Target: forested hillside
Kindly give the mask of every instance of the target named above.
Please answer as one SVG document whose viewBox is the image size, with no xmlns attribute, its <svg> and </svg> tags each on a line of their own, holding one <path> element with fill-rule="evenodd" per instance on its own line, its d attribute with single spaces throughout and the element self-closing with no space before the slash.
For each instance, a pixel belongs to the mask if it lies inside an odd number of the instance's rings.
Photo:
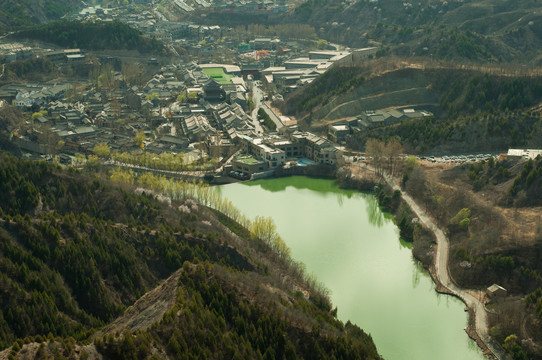
<svg viewBox="0 0 542 360">
<path fill-rule="evenodd" d="M 353 325 L 340 323 L 325 293 L 318 290 L 292 262 L 286 254 L 277 252 L 232 220 L 185 197 L 175 201 L 141 189 L 135 194 L 130 185 L 122 188 L 89 175 L 63 170 L 47 163 L 24 161 L 0 152 L 0 348 L 12 347 L 7 350 L 14 356 L 30 351 L 37 357 L 87 357 L 90 350 L 99 352 L 109 358 L 145 358 L 158 352 L 174 358 L 263 358 L 267 359 L 330 358 L 377 359 L 378 355 L 370 337 Z M 81 348 L 96 330 L 109 323 L 161 280 L 182 267 L 175 304 L 158 324 L 148 324 L 136 333 L 125 332 L 117 335 L 98 336 L 91 344 Z"/>
<path fill-rule="evenodd" d="M 457 152 L 474 152 L 503 151 L 511 147 L 542 147 L 541 137 L 542 125 L 538 106 L 542 101 L 542 78 L 537 75 L 533 76 L 506 74 L 506 70 L 459 69 L 450 64 L 418 66 L 400 68 L 400 63 L 375 62 L 353 66 L 339 66 L 330 70 L 309 85 L 290 94 L 282 105 L 282 112 L 304 119 L 306 123 L 316 128 L 338 120 L 358 117 L 366 111 L 392 108 L 413 107 L 434 112 L 435 116 L 421 119 L 404 119 L 386 126 L 369 124 L 363 131 L 354 132 L 347 137 L 347 143 L 352 149 L 363 150 L 367 139 L 374 138 L 385 140 L 396 137 L 405 147 L 408 152 L 419 153 L 434 152 L 438 153 Z"/>
<path fill-rule="evenodd" d="M 0 27 L 13 27 L 25 25 L 32 25 L 58 19 L 81 6 L 81 2 L 74 0 L 0 0 Z"/>
<path fill-rule="evenodd" d="M 334 43 L 341 43 L 356 47 L 375 45 L 388 49 L 389 53 L 404 56 L 424 56 L 436 59 L 445 59 L 466 62 L 507 62 L 514 61 L 523 62 L 527 60 L 541 61 L 537 51 L 542 41 L 540 6 L 536 1 L 524 0 L 487 0 L 453 1 L 427 0 L 412 2 L 398 0 L 378 1 L 355 0 L 341 3 L 333 0 L 308 0 L 299 5 L 285 21 L 295 21 L 309 24 L 320 30 L 318 35 Z"/>
<path fill-rule="evenodd" d="M 26 39 L 35 39 L 65 47 L 80 48 L 92 50 L 115 49 L 137 50 L 142 53 L 153 53 L 157 54 L 164 53 L 165 49 L 162 43 L 157 40 L 144 37 L 141 32 L 123 23 L 117 21 L 109 22 L 93 22 L 69 21 L 63 20 L 35 26 L 29 28 L 18 32 L 13 35 L 15 38 Z"/>
</svg>

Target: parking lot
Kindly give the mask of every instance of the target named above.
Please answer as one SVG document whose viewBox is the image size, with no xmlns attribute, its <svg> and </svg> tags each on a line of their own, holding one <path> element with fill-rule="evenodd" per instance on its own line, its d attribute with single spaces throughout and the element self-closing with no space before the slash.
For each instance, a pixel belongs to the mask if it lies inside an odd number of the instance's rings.
<svg viewBox="0 0 542 360">
<path fill-rule="evenodd" d="M 432 155 L 428 156 L 416 156 L 418 160 L 424 162 L 446 164 L 453 164 L 472 163 L 483 160 L 487 160 L 491 157 L 497 159 L 499 155 L 497 154 L 491 154 L 478 154 L 456 155 L 450 155 L 436 156 Z M 370 158 L 363 156 L 345 156 L 345 160 L 350 163 L 370 161 Z M 404 158 L 408 158 L 408 155 L 405 155 Z"/>
<path fill-rule="evenodd" d="M 433 156 L 420 156 L 416 157 L 420 160 L 423 160 L 434 163 L 460 163 L 475 162 L 483 160 L 487 160 L 491 157 L 497 158 L 499 155 L 489 154 L 471 154 L 467 155 L 455 155 Z"/>
</svg>

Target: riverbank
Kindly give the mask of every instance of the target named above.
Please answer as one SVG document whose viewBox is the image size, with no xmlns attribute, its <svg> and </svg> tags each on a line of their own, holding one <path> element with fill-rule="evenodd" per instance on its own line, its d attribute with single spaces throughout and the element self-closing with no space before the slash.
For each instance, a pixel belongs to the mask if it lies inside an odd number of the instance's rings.
<svg viewBox="0 0 542 360">
<path fill-rule="evenodd" d="M 468 326 L 465 330 L 469 337 L 474 340 L 488 358 L 504 360 L 509 359 L 504 351 L 492 341 L 489 335 L 486 310 L 484 304 L 470 294 L 464 289 L 459 288 L 450 278 L 448 267 L 448 253 L 449 249 L 448 240 L 432 219 L 417 205 L 415 201 L 396 184 L 392 178 L 385 175 L 384 179 L 378 179 L 379 183 L 375 187 L 395 197 L 400 194 L 401 202 L 392 206 L 386 203 L 382 204 L 383 196 L 378 196 L 380 202 L 386 209 L 394 214 L 396 223 L 399 227 L 412 224 L 413 255 L 418 259 L 431 276 L 435 284 L 435 290 L 439 293 L 450 295 L 458 298 L 467 306 L 469 314 Z M 353 169 L 346 178 L 358 178 L 358 183 L 364 183 L 369 174 L 375 174 L 368 166 L 364 165 Z M 428 244 L 427 234 L 432 233 L 430 244 Z M 350 183 L 357 183 L 350 179 Z"/>
<path fill-rule="evenodd" d="M 319 178 L 295 176 L 259 180 L 251 182 L 227 185 L 219 190 L 223 196 L 232 200 L 243 213 L 273 218 L 277 226 L 277 230 L 291 251 L 292 256 L 306 265 L 308 271 L 314 274 L 330 291 L 340 319 L 358 324 L 370 332 L 382 354 L 386 359 L 419 360 L 433 359 L 446 360 L 484 360 L 483 354 L 464 332 L 468 319 L 462 302 L 453 297 L 443 297 L 434 292 L 434 282 L 418 262 L 413 260 L 410 244 L 398 238 L 397 227 L 389 213 L 383 211 L 373 193 L 340 189 L 336 181 Z"/>
</svg>

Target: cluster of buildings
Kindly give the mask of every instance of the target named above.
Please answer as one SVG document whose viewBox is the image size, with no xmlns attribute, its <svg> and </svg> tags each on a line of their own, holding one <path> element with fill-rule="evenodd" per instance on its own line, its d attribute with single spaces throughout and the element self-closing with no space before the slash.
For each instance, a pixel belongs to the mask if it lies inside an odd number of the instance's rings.
<svg viewBox="0 0 542 360">
<path fill-rule="evenodd" d="M 538 156 L 542 156 L 542 150 L 538 149 L 509 149 L 505 157 L 514 158 L 536 159 Z"/>
<path fill-rule="evenodd" d="M 288 10 L 290 6 L 284 1 L 277 2 L 272 0 L 246 1 L 241 0 L 239 1 L 215 1 L 211 9 L 215 12 L 225 13 L 248 14 L 271 13 L 282 13 Z"/>
<path fill-rule="evenodd" d="M 341 144 L 345 143 L 347 136 L 353 133 L 363 131 L 368 128 L 372 128 L 391 125 L 399 122 L 403 120 L 414 119 L 422 119 L 434 116 L 431 112 L 424 110 L 418 110 L 410 108 L 406 108 L 404 109 L 376 110 L 376 111 L 369 110 L 364 112 L 358 116 L 343 120 L 335 123 L 328 126 L 327 131 L 327 138 L 334 142 Z"/>
<path fill-rule="evenodd" d="M 28 83 L 24 85 L 6 85 L 0 89 L 0 99 L 25 109 L 32 114 L 28 130 L 14 132 L 13 141 L 23 149 L 40 154 L 61 153 L 63 159 L 76 159 L 77 153 L 90 155 L 98 143 L 106 142 L 111 150 L 120 152 L 143 151 L 159 154 L 163 152 L 181 152 L 199 154 L 203 151 L 214 157 L 227 158 L 236 153 L 224 170 L 228 174 L 243 178 L 270 175 L 275 169 L 286 166 L 305 166 L 311 164 L 336 164 L 342 157 L 335 144 L 328 140 L 307 132 L 301 132 L 293 128 L 284 127 L 278 132 L 259 134 L 255 131 L 254 120 L 247 112 L 246 102 L 247 88 L 239 67 L 219 64 L 199 65 L 191 63 L 183 65 L 170 65 L 162 68 L 151 79 L 141 86 L 128 86 L 119 72 L 114 75 L 118 83 L 117 88 L 108 93 L 89 84 L 79 84 L 77 101 L 69 100 L 69 93 L 74 91 L 73 84 L 67 82 L 56 84 Z M 205 73 L 206 69 L 221 68 L 228 81 L 219 82 Z M 142 131 L 146 134 L 146 139 L 143 150 L 134 140 L 137 133 Z M 194 101 L 190 101 L 189 93 L 195 94 Z M 62 141 L 62 149 L 56 146 Z M 177 101 L 182 94 L 185 99 Z"/>
<path fill-rule="evenodd" d="M 279 89 L 281 93 L 287 93 L 313 81 L 313 80 L 327 71 L 333 66 L 346 64 L 360 61 L 372 57 L 376 54 L 377 47 L 366 48 L 353 50 L 343 51 L 321 50 L 309 51 L 308 56 L 291 58 L 283 62 L 282 66 L 277 66 L 266 68 L 261 71 L 262 77 L 267 84 L 274 84 Z"/>
<path fill-rule="evenodd" d="M 280 167 L 302 166 L 313 165 L 335 165 L 343 160 L 342 154 L 335 144 L 328 140 L 312 133 L 283 128 L 280 132 L 257 137 L 241 135 L 237 138 L 242 150 L 240 154 L 234 158 L 231 164 L 231 170 L 225 169 L 241 176 L 251 176 L 255 178 L 267 176 L 273 174 L 276 169 Z"/>
<path fill-rule="evenodd" d="M 95 81 L 81 82 L 67 81 L 54 84 L 30 83 L 23 85 L 7 85 L 0 88 L 0 100 L 27 109 L 33 116 L 26 131 L 15 132 L 13 139 L 21 148 L 42 154 L 62 152 L 68 157 L 78 154 L 92 154 L 96 144 L 106 142 L 111 150 L 120 152 L 143 151 L 159 154 L 163 152 L 206 154 L 230 160 L 223 168 L 228 174 L 236 174 L 243 178 L 268 175 L 278 168 L 316 164 L 334 165 L 343 158 L 335 143 L 340 143 L 344 132 L 339 123 L 335 136 L 321 137 L 311 133 L 298 131 L 295 125 L 278 127 L 278 131 L 261 133 L 259 120 L 251 115 L 251 88 L 257 84 L 273 91 L 276 98 L 314 80 L 333 66 L 355 62 L 375 56 L 376 48 L 349 50 L 308 50 L 304 44 L 295 40 L 284 41 L 278 38 L 255 37 L 251 40 L 236 38 L 231 29 L 214 26 L 172 22 L 160 17 L 160 12 L 141 7 L 142 11 L 136 11 L 139 2 L 117 9 L 88 8 L 75 16 L 82 20 L 91 19 L 107 21 L 118 20 L 128 23 L 146 34 L 162 40 L 172 49 L 176 46 L 182 46 L 188 56 L 179 64 L 160 67 L 147 59 L 146 68 L 156 70 L 154 76 L 143 84 L 131 85 L 120 71 L 123 64 L 115 57 L 104 55 L 89 55 L 78 49 L 36 49 L 25 46 L 0 48 L 15 60 L 36 55 L 36 51 L 60 66 L 71 65 L 77 74 L 90 73 L 91 58 L 102 63 L 109 62 L 114 70 L 113 78 L 114 86 L 101 86 Z M 281 12 L 289 8 L 284 2 L 267 1 L 243 1 L 175 0 L 175 6 L 186 10 L 204 7 L 220 12 Z M 238 65 L 226 65 L 204 60 L 218 58 L 217 53 L 224 48 L 236 57 Z M 265 56 L 248 59 L 239 56 L 250 50 Z M 135 134 L 145 133 L 144 150 L 135 140 Z M 359 124 L 369 121 L 376 124 L 377 118 L 366 118 L 357 119 Z M 351 132 L 353 122 L 346 124 Z M 62 148 L 55 146 L 61 142 Z"/>
<path fill-rule="evenodd" d="M 29 59 L 35 57 L 42 57 L 47 59 L 59 66 L 69 65 L 73 67 L 82 66 L 86 63 L 86 54 L 80 49 L 61 49 L 61 50 L 44 47 L 29 46 L 23 42 L 15 41 L 8 41 L 6 42 L 0 43 L 0 61 L 5 63 Z"/>
</svg>

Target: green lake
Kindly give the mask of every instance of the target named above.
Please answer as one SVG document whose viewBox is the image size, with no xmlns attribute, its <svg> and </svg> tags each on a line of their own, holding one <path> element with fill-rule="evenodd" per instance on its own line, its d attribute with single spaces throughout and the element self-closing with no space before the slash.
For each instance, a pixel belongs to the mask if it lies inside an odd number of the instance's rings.
<svg viewBox="0 0 542 360">
<path fill-rule="evenodd" d="M 463 330 L 467 325 L 467 314 L 461 301 L 451 296 L 436 294 L 431 277 L 412 256 L 409 244 L 400 240 L 398 229 L 389 215 L 380 211 L 374 195 L 339 189 L 333 180 L 302 177 L 298 176 L 225 185 L 216 189 L 246 215 L 252 218 L 258 215 L 274 218 L 278 232 L 291 250 L 293 258 L 304 263 L 308 272 L 312 273 L 330 290 L 333 305 L 338 307 L 338 318 L 345 322 L 349 320 L 371 334 L 380 354 L 387 360 L 475 360 L 484 359 L 482 352 Z"/>
</svg>

